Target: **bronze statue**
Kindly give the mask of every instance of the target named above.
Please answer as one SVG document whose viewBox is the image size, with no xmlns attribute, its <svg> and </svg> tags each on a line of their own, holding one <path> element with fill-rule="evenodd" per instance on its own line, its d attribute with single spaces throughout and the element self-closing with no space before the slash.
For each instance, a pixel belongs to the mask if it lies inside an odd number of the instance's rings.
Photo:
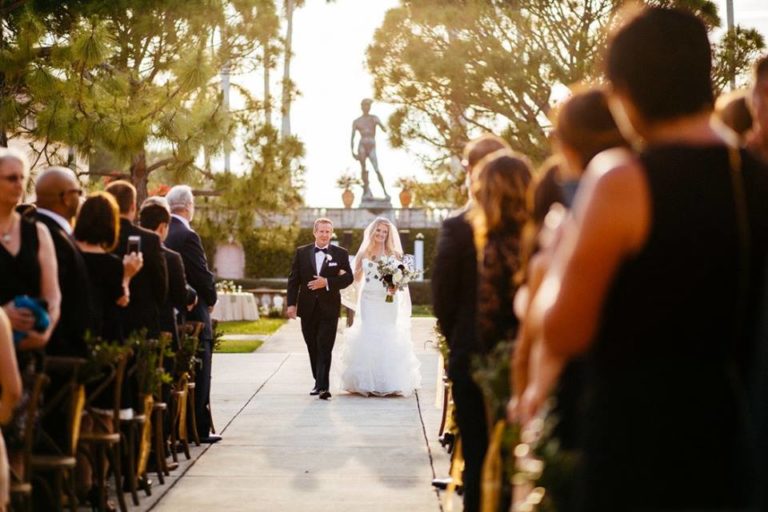
<svg viewBox="0 0 768 512">
<path fill-rule="evenodd" d="M 354 120 L 352 127 L 351 142 L 351 149 L 354 158 L 360 162 L 363 185 L 363 199 L 371 198 L 372 194 L 369 185 L 368 172 L 366 168 L 366 159 L 369 159 L 381 185 L 386 199 L 391 199 L 385 188 L 384 180 L 379 170 L 376 153 L 376 147 L 375 138 L 377 125 L 386 133 L 386 129 L 378 117 L 369 113 L 371 105 L 373 101 L 370 99 L 364 99 L 361 103 L 361 107 L 363 115 Z M 354 150 L 355 132 L 360 132 L 360 138 L 356 154 Z"/>
</svg>

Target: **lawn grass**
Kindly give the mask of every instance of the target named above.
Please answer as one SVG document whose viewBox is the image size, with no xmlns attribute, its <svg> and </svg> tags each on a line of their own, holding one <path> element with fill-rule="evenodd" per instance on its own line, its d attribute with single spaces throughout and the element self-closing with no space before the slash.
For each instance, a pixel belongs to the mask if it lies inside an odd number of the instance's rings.
<svg viewBox="0 0 768 512">
<path fill-rule="evenodd" d="M 412 305 L 412 317 L 433 317 L 434 315 L 432 310 L 432 306 L 427 304 L 423 305 Z"/>
<path fill-rule="evenodd" d="M 245 321 L 219 322 L 215 330 L 223 335 L 238 334 L 247 334 L 268 335 L 273 333 L 283 325 L 288 320 L 281 318 L 260 318 L 259 320 L 253 321 Z"/>
<path fill-rule="evenodd" d="M 215 353 L 250 353 L 258 349 L 263 344 L 263 340 L 258 339 L 256 340 L 221 340 L 216 348 Z"/>
</svg>

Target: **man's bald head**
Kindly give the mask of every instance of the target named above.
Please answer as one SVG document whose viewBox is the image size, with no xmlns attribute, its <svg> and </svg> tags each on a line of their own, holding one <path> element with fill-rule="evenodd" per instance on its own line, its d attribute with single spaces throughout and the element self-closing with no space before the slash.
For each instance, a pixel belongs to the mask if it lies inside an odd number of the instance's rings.
<svg viewBox="0 0 768 512">
<path fill-rule="evenodd" d="M 35 185 L 37 199 L 36 203 L 38 207 L 50 210 L 69 220 L 76 215 L 80 202 L 81 188 L 76 176 L 71 169 L 62 167 L 50 167 L 38 175 Z"/>
</svg>

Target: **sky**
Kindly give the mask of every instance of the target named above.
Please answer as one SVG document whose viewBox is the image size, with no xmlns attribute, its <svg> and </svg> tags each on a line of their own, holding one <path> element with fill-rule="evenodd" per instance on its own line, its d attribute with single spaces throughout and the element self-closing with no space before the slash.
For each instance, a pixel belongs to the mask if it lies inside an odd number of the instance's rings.
<svg viewBox="0 0 768 512">
<path fill-rule="evenodd" d="M 360 113 L 360 100 L 373 95 L 371 78 L 365 66 L 365 51 L 387 10 L 398 5 L 400 0 L 337 0 L 329 4 L 324 0 L 306 0 L 305 7 L 296 11 L 294 18 L 294 58 L 292 64 L 292 76 L 301 94 L 293 104 L 291 118 L 292 130 L 305 144 L 306 154 L 304 162 L 306 168 L 304 197 L 306 205 L 316 207 L 342 207 L 341 192 L 335 185 L 336 178 L 346 170 L 359 176 L 359 165 L 350 154 L 349 143 L 352 122 Z M 427 178 L 418 160 L 404 150 L 390 148 L 384 133 L 378 133 L 377 150 L 380 167 L 391 196 L 395 199 L 398 192 L 392 184 L 399 176 L 412 176 Z M 733 0 L 736 24 L 756 28 L 768 39 L 768 0 Z M 371 110 L 386 124 L 386 118 L 395 110 L 391 105 L 375 102 Z M 724 26 L 726 21 L 726 0 L 716 0 Z M 382 195 L 372 171 L 370 176 L 374 195 Z M 239 159 L 233 155 L 233 170 L 237 171 Z M 252 78 L 253 82 L 249 83 L 258 83 L 261 78 Z M 280 94 L 276 87 L 273 93 Z"/>
</svg>

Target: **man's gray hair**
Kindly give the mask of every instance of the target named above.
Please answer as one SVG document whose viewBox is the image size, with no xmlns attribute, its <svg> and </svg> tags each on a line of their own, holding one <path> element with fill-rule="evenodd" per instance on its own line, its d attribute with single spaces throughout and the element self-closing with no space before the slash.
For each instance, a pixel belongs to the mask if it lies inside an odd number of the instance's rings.
<svg viewBox="0 0 768 512">
<path fill-rule="evenodd" d="M 194 205 L 194 198 L 191 187 L 187 185 L 176 185 L 169 190 L 165 197 L 169 205 L 172 212 L 184 209 L 187 209 Z"/>
<path fill-rule="evenodd" d="M 145 199 L 141 206 L 141 209 L 144 209 L 145 207 L 154 205 L 162 207 L 170 212 L 171 210 L 169 204 L 169 202 L 166 197 L 158 196 L 152 196 Z"/>
<path fill-rule="evenodd" d="M 28 160 L 24 153 L 14 148 L 4 147 L 0 147 L 0 166 L 7 160 L 17 160 L 22 166 L 24 177 L 28 176 L 29 170 L 29 165 Z"/>
</svg>

